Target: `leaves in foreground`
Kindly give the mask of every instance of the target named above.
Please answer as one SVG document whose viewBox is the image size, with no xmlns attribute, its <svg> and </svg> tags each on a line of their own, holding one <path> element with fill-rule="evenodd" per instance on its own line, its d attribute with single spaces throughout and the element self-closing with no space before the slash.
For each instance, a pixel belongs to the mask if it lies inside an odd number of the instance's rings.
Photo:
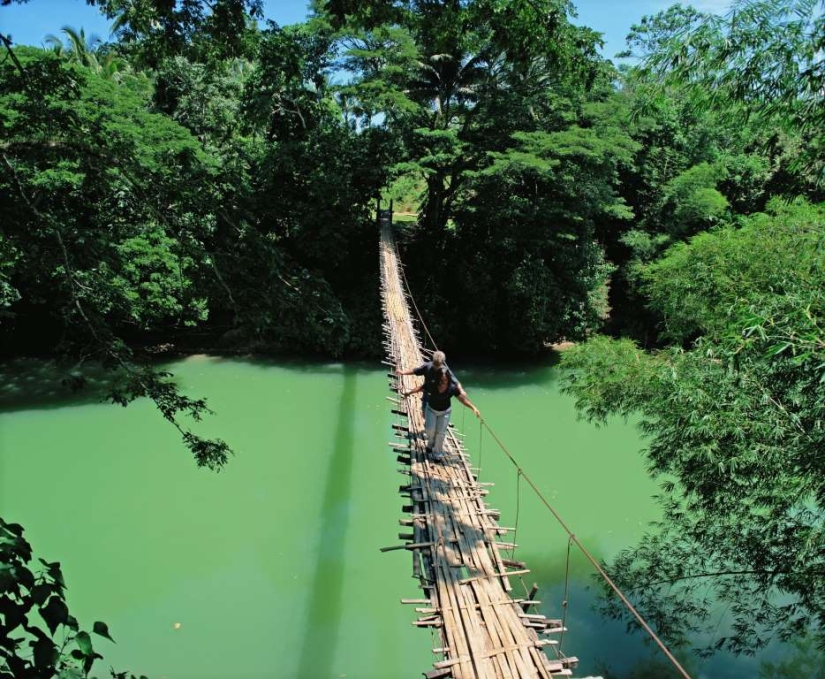
<svg viewBox="0 0 825 679">
<path fill-rule="evenodd" d="M 92 634 L 113 641 L 107 625 L 99 620 L 94 623 L 91 633 L 82 629 L 77 620 L 69 611 L 65 595 L 66 587 L 60 564 L 39 558 L 34 565 L 32 548 L 23 535 L 24 529 L 19 524 L 9 523 L 0 518 L 0 679 L 49 679 L 53 677 L 64 679 L 77 679 L 89 677 L 95 661 L 103 658 L 94 648 Z M 126 679 L 127 673 L 116 673 L 112 669 L 111 676 L 120 679 Z"/>
<path fill-rule="evenodd" d="M 644 273 L 654 307 L 665 311 L 665 326 L 670 335 L 687 342 L 694 333 L 703 333 L 686 349 L 677 345 L 653 353 L 643 352 L 628 340 L 595 339 L 563 356 L 568 371 L 566 390 L 576 398 L 579 410 L 591 421 L 604 422 L 609 415 L 636 416 L 647 443 L 646 456 L 650 474 L 660 481 L 662 516 L 635 547 L 623 551 L 608 568 L 662 636 L 677 644 L 692 644 L 703 654 L 723 649 L 738 654 L 752 654 L 774 639 L 787 642 L 811 635 L 825 645 L 825 395 L 825 219 L 820 211 L 801 203 L 744 221 L 741 228 L 726 227 L 674 248 Z M 625 616 L 617 601 L 609 600 L 603 610 L 616 618 Z"/>
</svg>

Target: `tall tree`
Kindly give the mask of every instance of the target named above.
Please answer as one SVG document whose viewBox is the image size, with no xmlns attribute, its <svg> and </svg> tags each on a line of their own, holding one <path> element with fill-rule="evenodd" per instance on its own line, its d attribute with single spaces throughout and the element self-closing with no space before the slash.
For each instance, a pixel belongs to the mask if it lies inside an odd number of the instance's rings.
<svg viewBox="0 0 825 679">
<path fill-rule="evenodd" d="M 605 271 L 598 245 L 593 246 L 594 222 L 589 214 L 580 230 L 558 222 L 563 209 L 550 212 L 561 201 L 577 202 L 575 182 L 557 182 L 560 174 L 588 176 L 587 168 L 600 167 L 586 193 L 596 198 L 594 212 L 604 218 L 616 196 L 615 157 L 627 160 L 627 148 L 615 138 L 601 147 L 584 128 L 594 126 L 586 104 L 591 89 L 601 88 L 593 103 L 606 97 L 609 72 L 596 54 L 597 34 L 569 23 L 570 4 L 553 0 L 503 2 L 476 0 L 472 2 L 422 2 L 370 3 L 370 11 L 335 14 L 338 3 L 324 3 L 331 25 L 344 26 L 337 35 L 344 63 L 357 75 L 345 88 L 348 101 L 362 111 L 361 125 L 379 124 L 400 137 L 402 160 L 394 170 L 420 178 L 425 187 L 415 237 L 410 251 L 411 281 L 443 342 L 460 341 L 459 328 L 481 330 L 479 349 L 534 351 L 564 334 L 571 335 L 591 326 L 596 315 L 596 290 L 604 283 Z M 485 320 L 468 300 L 485 300 L 499 310 Z M 566 233 L 571 247 L 550 254 L 555 233 Z M 546 168 L 553 153 L 563 157 L 564 168 L 556 176 Z M 498 259 L 496 276 L 489 270 L 496 248 L 512 254 Z M 530 208 L 518 185 L 524 192 L 542 195 Z M 580 155 L 572 151 L 577 138 L 588 138 Z M 533 153 L 532 169 L 517 159 Z M 535 289 L 518 281 L 546 281 Z M 542 246 L 527 256 L 523 249 L 535 246 L 537 239 Z M 563 196 L 552 188 L 563 186 L 573 193 Z M 578 248 L 582 258 L 565 257 Z M 512 225 L 512 220 L 524 220 L 523 229 Z M 486 228 L 498 220 L 504 228 Z"/>
<path fill-rule="evenodd" d="M 47 331 L 55 329 L 75 354 L 98 358 L 119 371 L 123 379 L 111 398 L 122 405 L 144 395 L 154 399 L 165 418 L 178 428 L 199 464 L 218 468 L 226 461 L 228 448 L 223 441 L 201 439 L 178 420 L 184 413 L 198 419 L 208 411 L 205 402 L 182 396 L 166 375 L 138 362 L 122 337 L 153 329 L 186 326 L 204 318 L 209 308 L 195 285 L 206 262 L 202 242 L 212 228 L 216 207 L 211 186 L 215 163 L 185 129 L 163 116 L 147 112 L 146 80 L 135 78 L 118 86 L 78 64 L 67 63 L 51 53 L 25 48 L 17 49 L 21 69 L 8 61 L 0 67 L 0 119 L 4 120 L 0 165 L 0 205 L 5 216 L 2 245 L 4 284 L 8 305 L 4 330 L 43 348 L 55 346 Z"/>
<path fill-rule="evenodd" d="M 112 31 L 124 47 L 129 50 L 138 66 L 156 68 L 164 58 L 179 55 L 209 59 L 220 59 L 242 55 L 249 51 L 252 34 L 250 23 L 262 17 L 263 0 L 185 0 L 181 2 L 166 0 L 86 0 L 87 4 L 99 7 L 106 17 L 113 21 Z M 29 2 L 29 0 L 0 0 L 0 6 Z"/>
<path fill-rule="evenodd" d="M 767 128 L 779 127 L 792 131 L 801 130 L 806 146 L 803 164 L 821 193 L 825 176 L 823 149 L 825 78 L 825 17 L 823 0 L 736 0 L 725 18 L 676 5 L 635 25 L 629 37 L 630 54 L 642 58 L 642 73 L 659 80 L 696 92 L 703 104 L 742 119 L 756 117 Z"/>
<path fill-rule="evenodd" d="M 640 415 L 649 469 L 661 481 L 663 517 L 637 546 L 622 553 L 609 568 L 663 634 L 676 643 L 689 643 L 698 632 L 713 639 L 706 652 L 722 648 L 748 654 L 775 638 L 787 641 L 813 632 L 821 641 L 825 614 L 825 461 L 823 457 L 825 406 L 821 386 L 825 378 L 825 211 L 802 203 L 787 205 L 775 200 L 770 213 L 745 219 L 740 229 L 730 226 L 696 237 L 688 244 L 676 246 L 660 261 L 645 267 L 644 276 L 651 303 L 665 318 L 667 332 L 679 342 L 699 336 L 693 348 L 644 353 L 625 340 L 596 339 L 565 355 L 563 363 L 570 371 L 566 387 L 589 420 L 602 421 L 611 414 Z M 607 611 L 622 616 L 617 605 Z"/>
</svg>

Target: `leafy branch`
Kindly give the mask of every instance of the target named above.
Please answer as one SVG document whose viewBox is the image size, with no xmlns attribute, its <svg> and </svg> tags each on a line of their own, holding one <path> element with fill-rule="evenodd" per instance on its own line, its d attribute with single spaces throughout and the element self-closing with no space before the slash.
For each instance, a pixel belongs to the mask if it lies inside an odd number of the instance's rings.
<svg viewBox="0 0 825 679">
<path fill-rule="evenodd" d="M 60 564 L 39 558 L 39 566 L 32 566 L 33 555 L 31 546 L 23 536 L 23 528 L 19 524 L 9 523 L 0 518 L 0 634 L 0 679 L 50 679 L 58 675 L 61 679 L 78 679 L 88 677 L 96 660 L 103 658 L 94 648 L 92 634 L 114 642 L 105 623 L 98 621 L 94 623 L 91 633 L 82 629 L 75 617 L 70 614 L 65 595 L 66 587 Z M 126 673 L 113 672 L 111 676 L 126 679 Z"/>
</svg>

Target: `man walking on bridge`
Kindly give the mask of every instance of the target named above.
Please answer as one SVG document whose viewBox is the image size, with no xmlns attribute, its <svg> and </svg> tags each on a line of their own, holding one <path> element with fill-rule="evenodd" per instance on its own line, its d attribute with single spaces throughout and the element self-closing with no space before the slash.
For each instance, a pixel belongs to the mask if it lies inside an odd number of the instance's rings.
<svg viewBox="0 0 825 679">
<path fill-rule="evenodd" d="M 455 396 L 479 418 L 479 410 L 470 401 L 460 384 L 455 381 L 446 365 L 441 365 L 434 373 L 432 382 L 428 385 L 427 381 L 410 391 L 401 393 L 405 397 L 421 391 L 427 394 L 428 400 L 425 406 L 425 432 L 427 439 L 427 452 L 432 454 L 434 460 L 441 460 L 444 454 L 443 445 L 451 414 L 451 397 Z"/>
<path fill-rule="evenodd" d="M 461 388 L 461 385 L 446 363 L 446 357 L 444 352 L 438 350 L 433 353 L 431 361 L 426 362 L 415 368 L 402 371 L 397 369 L 394 373 L 399 376 L 408 375 L 424 376 L 424 387 L 422 397 L 422 413 L 426 418 L 426 410 L 429 394 L 436 387 L 437 374 L 443 366 L 447 371 L 451 382 Z"/>
</svg>

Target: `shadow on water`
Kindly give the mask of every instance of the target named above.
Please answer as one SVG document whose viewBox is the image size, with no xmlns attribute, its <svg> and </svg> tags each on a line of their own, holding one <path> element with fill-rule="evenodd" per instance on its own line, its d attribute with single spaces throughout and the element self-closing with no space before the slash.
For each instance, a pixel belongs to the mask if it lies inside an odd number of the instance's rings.
<svg viewBox="0 0 825 679">
<path fill-rule="evenodd" d="M 17 358 L 0 362 L 0 413 L 9 413 L 24 410 L 46 410 L 72 406 L 86 405 L 111 402 L 110 395 L 120 380 L 121 374 L 90 362 L 81 364 L 75 362 L 50 359 Z M 380 364 L 359 362 L 325 362 L 309 359 L 207 356 L 211 363 L 229 362 L 265 368 L 281 368 L 304 374 L 340 374 L 343 364 L 361 370 L 381 370 Z M 172 372 L 174 382 L 175 363 L 186 358 L 179 358 L 174 361 L 160 360 L 154 363 L 155 368 Z M 71 388 L 71 380 L 82 376 L 83 384 L 78 388 Z"/>
<path fill-rule="evenodd" d="M 305 624 L 297 677 L 307 679 L 332 676 L 332 666 L 336 653 L 336 640 L 342 617 L 343 565 L 345 556 L 346 538 L 349 520 L 352 470 L 355 440 L 354 428 L 357 367 L 343 366 L 343 383 L 334 440 L 335 444 L 328 467 L 321 512 L 321 526 L 317 565 L 311 588 L 307 619 Z"/>
<path fill-rule="evenodd" d="M 65 361 L 21 358 L 0 362 L 0 413 L 34 409 L 43 410 L 110 402 L 109 395 L 120 379 L 119 374 L 92 363 L 79 364 Z M 550 353 L 543 357 L 529 362 L 474 362 L 457 360 L 452 367 L 470 394 L 474 388 L 494 390 L 537 385 L 548 386 L 558 380 L 560 371 L 553 369 L 559 363 L 558 354 Z M 242 356 L 207 356 L 211 363 L 231 362 L 264 368 L 278 368 L 305 374 L 340 374 L 343 366 L 365 371 L 385 372 L 386 368 L 377 361 L 334 362 L 303 358 Z M 174 371 L 174 364 L 183 359 L 159 360 L 155 368 Z M 83 377 L 83 386 L 77 390 L 69 386 L 69 379 Z"/>
<path fill-rule="evenodd" d="M 32 409 L 51 409 L 71 405 L 98 403 L 105 400 L 117 380 L 117 375 L 98 366 L 89 364 L 82 367 L 75 363 L 52 360 L 30 359 L 14 359 L 0 363 L 0 412 L 10 412 Z M 72 389 L 66 380 L 83 375 L 85 385 L 79 389 Z"/>
</svg>

